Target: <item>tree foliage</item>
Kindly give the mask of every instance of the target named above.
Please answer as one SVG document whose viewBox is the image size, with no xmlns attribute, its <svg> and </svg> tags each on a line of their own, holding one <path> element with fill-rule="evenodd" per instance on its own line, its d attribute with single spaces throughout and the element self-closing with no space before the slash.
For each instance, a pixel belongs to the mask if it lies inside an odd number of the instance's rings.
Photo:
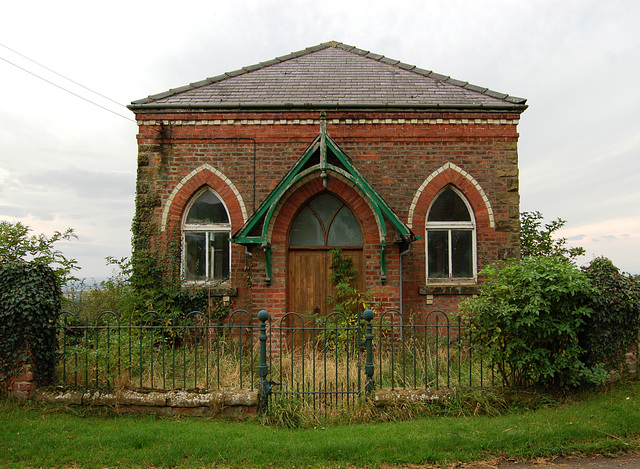
<svg viewBox="0 0 640 469">
<path fill-rule="evenodd" d="M 534 257 L 509 261 L 503 265 L 490 265 L 483 270 L 487 280 L 480 286 L 479 296 L 463 304 L 463 314 L 469 324 L 471 336 L 480 349 L 485 358 L 493 362 L 507 387 L 531 385 L 547 388 L 564 388 L 602 380 L 601 369 L 587 369 L 580 360 L 582 352 L 579 341 L 580 334 L 591 314 L 588 303 L 591 288 L 587 275 L 572 265 L 554 256 L 546 257 Z"/>
<path fill-rule="evenodd" d="M 30 235 L 31 228 L 19 222 L 13 223 L 6 221 L 0 221 L 0 263 L 5 263 L 23 261 L 31 261 L 50 266 L 54 271 L 61 285 L 75 278 L 71 275 L 73 271 L 78 269 L 76 260 L 65 256 L 54 244 L 77 237 L 71 228 L 63 232 L 55 231 L 51 238 L 43 234 L 35 235 Z"/>
<path fill-rule="evenodd" d="M 543 224 L 543 215 L 537 211 L 521 213 L 521 229 L 520 233 L 521 253 L 522 257 L 557 257 L 566 261 L 573 263 L 577 257 L 584 255 L 585 251 L 583 247 L 571 247 L 567 246 L 567 240 L 563 237 L 557 237 L 557 231 L 561 229 L 567 222 L 560 218 L 548 223 Z"/>
</svg>

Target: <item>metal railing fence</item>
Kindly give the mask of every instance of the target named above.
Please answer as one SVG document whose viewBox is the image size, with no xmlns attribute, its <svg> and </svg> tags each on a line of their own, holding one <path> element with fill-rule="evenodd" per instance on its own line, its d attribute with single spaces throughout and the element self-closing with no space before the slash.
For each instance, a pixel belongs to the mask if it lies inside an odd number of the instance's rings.
<svg viewBox="0 0 640 469">
<path fill-rule="evenodd" d="M 398 311 L 390 310 L 376 316 L 369 309 L 354 319 L 337 312 L 321 318 L 309 318 L 294 312 L 273 320 L 265 310 L 255 315 L 243 310 L 232 312 L 223 322 L 210 319 L 205 313 L 193 312 L 180 319 L 166 318 L 154 311 L 147 312 L 135 321 L 122 322 L 114 312 L 103 312 L 93 324 L 83 324 L 70 312 L 61 312 L 56 323 L 58 341 L 55 383 L 68 388 L 110 390 L 125 388 L 143 390 L 215 390 L 231 388 L 258 390 L 263 404 L 270 394 L 288 399 L 301 400 L 314 407 L 350 405 L 363 395 L 379 388 L 400 389 L 420 389 L 450 387 L 486 387 L 494 384 L 493 369 L 474 352 L 467 328 L 458 318 L 452 319 L 440 310 L 412 317 L 406 323 Z"/>
</svg>

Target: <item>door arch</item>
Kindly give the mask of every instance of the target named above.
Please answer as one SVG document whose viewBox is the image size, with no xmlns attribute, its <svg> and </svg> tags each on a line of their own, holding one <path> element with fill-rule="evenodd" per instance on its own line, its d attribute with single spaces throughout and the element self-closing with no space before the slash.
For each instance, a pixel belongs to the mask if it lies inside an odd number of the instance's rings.
<svg viewBox="0 0 640 469">
<path fill-rule="evenodd" d="M 364 240 L 362 228 L 358 219 L 344 201 L 332 194 L 325 192 L 311 199 L 299 210 L 291 223 L 287 240 L 287 310 L 305 315 L 326 315 L 329 311 L 326 298 L 333 293 L 330 277 L 331 250 L 340 249 L 344 257 L 352 260 L 354 268 L 358 271 L 357 288 L 364 290 Z"/>
</svg>

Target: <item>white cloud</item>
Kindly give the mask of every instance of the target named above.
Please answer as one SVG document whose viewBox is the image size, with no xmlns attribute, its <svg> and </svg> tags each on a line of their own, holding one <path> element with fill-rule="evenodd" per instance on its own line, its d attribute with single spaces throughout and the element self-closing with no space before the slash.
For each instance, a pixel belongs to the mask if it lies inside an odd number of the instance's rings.
<svg viewBox="0 0 640 469">
<path fill-rule="evenodd" d="M 485 87 L 527 98 L 530 107 L 522 116 L 520 131 L 521 209 L 542 211 L 549 220 L 560 217 L 568 220 L 567 232 L 594 254 L 605 254 L 626 270 L 640 272 L 637 250 L 640 227 L 634 221 L 640 201 L 640 139 L 634 114 L 640 91 L 636 84 L 640 71 L 639 2 L 482 1 L 328 1 L 279 0 L 231 2 L 194 1 L 183 7 L 168 1 L 111 2 L 107 4 L 64 0 L 57 2 L 8 2 L 0 19 L 0 42 L 39 62 L 123 104 L 156 93 L 330 40 L 338 40 Z M 81 240 L 69 243 L 89 277 L 110 274 L 102 259 L 105 255 L 123 256 L 129 251 L 136 158 L 135 125 L 0 61 L 2 104 L 0 111 L 0 218 L 20 219 L 38 231 L 49 233 L 71 226 L 76 228 Z M 84 90 L 0 47 L 0 55 L 120 114 L 132 117 L 128 110 Z"/>
</svg>

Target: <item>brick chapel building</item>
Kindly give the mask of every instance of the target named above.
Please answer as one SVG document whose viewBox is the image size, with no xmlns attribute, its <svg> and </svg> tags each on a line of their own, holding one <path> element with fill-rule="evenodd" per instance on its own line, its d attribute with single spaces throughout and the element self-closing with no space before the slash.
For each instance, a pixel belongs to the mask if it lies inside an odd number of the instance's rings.
<svg viewBox="0 0 640 469">
<path fill-rule="evenodd" d="M 486 264 L 519 255 L 519 214 L 517 126 L 526 101 L 336 42 L 330 42 L 132 102 L 138 125 L 137 215 L 139 223 L 146 225 L 155 249 L 177 246 L 177 267 L 186 284 L 202 284 L 233 302 L 233 307 L 255 312 L 264 308 L 276 317 L 289 311 L 327 313 L 326 297 L 331 291 L 329 277 L 330 249 L 340 249 L 358 268 L 360 288 L 374 289 L 383 309 L 399 309 L 405 316 L 432 310 L 453 311 L 461 300 L 477 292 L 478 273 Z"/>
</svg>

